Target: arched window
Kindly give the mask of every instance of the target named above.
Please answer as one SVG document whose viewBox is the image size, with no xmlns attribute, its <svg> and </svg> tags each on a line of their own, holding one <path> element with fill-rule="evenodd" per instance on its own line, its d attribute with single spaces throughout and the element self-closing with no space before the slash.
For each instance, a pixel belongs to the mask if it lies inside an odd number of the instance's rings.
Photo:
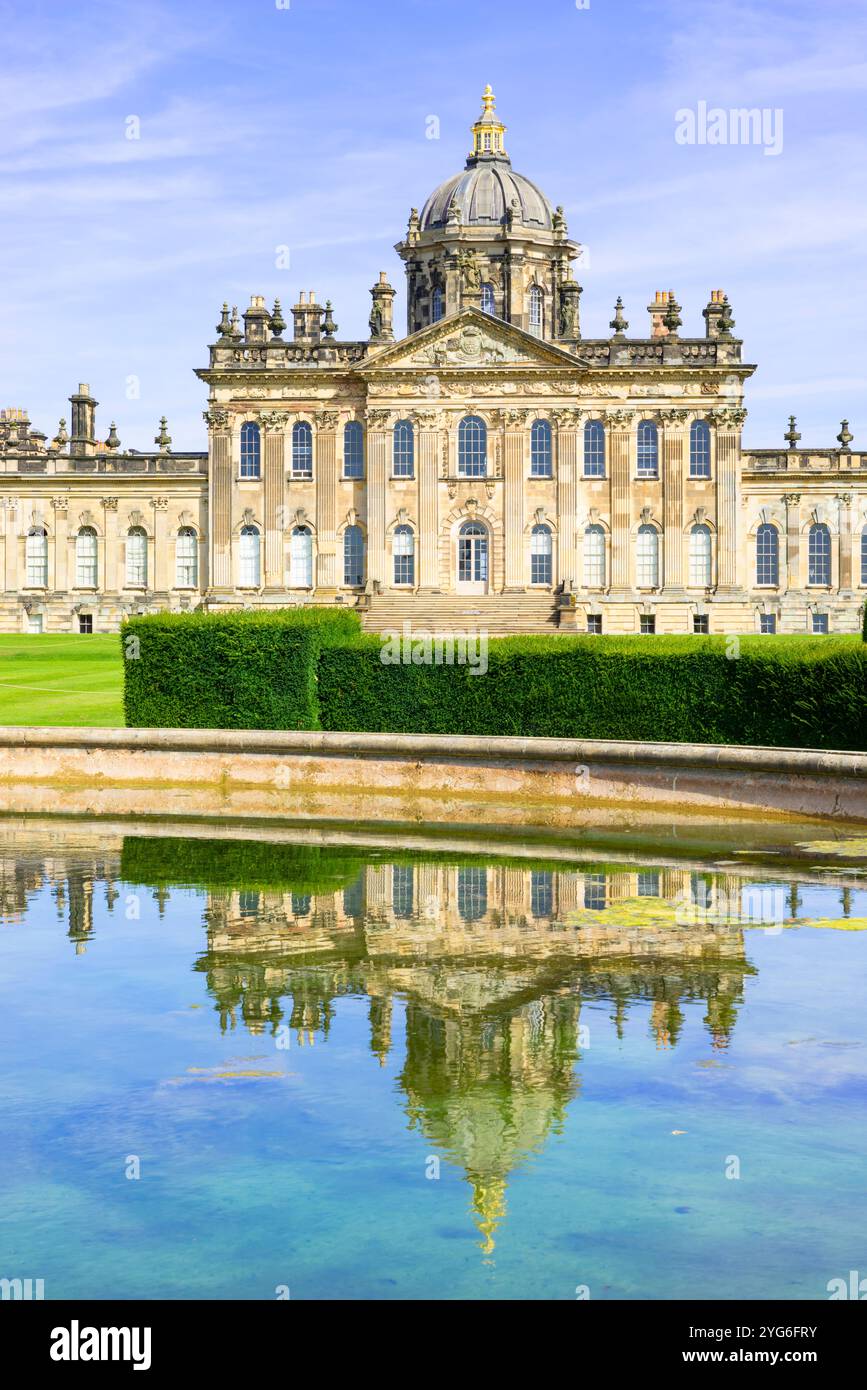
<svg viewBox="0 0 867 1390">
<path fill-rule="evenodd" d="M 126 573 L 126 586 L 131 587 L 146 587 L 148 580 L 148 546 L 147 535 L 143 527 L 135 526 L 128 531 L 126 541 L 125 565 Z"/>
<path fill-rule="evenodd" d="M 183 527 L 179 530 L 176 540 L 176 586 L 180 588 L 196 588 L 198 584 L 198 539 L 196 533 L 192 527 Z"/>
<path fill-rule="evenodd" d="M 533 335 L 541 337 L 543 332 L 543 312 L 544 298 L 542 289 L 537 285 L 532 285 L 529 294 L 529 330 Z"/>
<path fill-rule="evenodd" d="M 867 585 L 867 526 L 862 530 L 861 541 L 861 585 Z"/>
<path fill-rule="evenodd" d="M 659 538 L 656 530 L 652 525 L 646 524 L 640 527 L 637 534 L 636 551 L 636 583 L 638 588 L 657 588 L 659 584 Z"/>
<path fill-rule="evenodd" d="M 394 585 L 414 585 L 414 536 L 411 528 L 407 525 L 400 525 L 394 530 L 393 541 Z"/>
<path fill-rule="evenodd" d="M 26 540 L 26 587 L 48 588 L 48 552 L 47 531 L 41 527 L 34 527 L 29 530 Z"/>
<path fill-rule="evenodd" d="M 294 424 L 292 432 L 292 474 L 299 477 L 312 477 L 313 465 L 313 455 L 312 426 L 307 422 L 301 421 Z"/>
<path fill-rule="evenodd" d="M 290 545 L 290 583 L 293 588 L 313 588 L 313 580 L 312 532 L 305 526 L 295 526 L 292 531 Z"/>
<path fill-rule="evenodd" d="M 458 472 L 461 476 L 472 477 L 486 476 L 486 454 L 487 434 L 485 422 L 475 416 L 468 416 L 461 420 L 458 431 Z"/>
<path fill-rule="evenodd" d="M 690 430 L 690 478 L 709 478 L 711 474 L 711 448 L 710 429 L 706 421 L 701 420 L 692 422 Z"/>
<path fill-rule="evenodd" d="M 259 478 L 260 474 L 261 450 L 260 430 L 258 424 L 251 422 L 246 422 L 241 426 L 240 439 L 240 478 Z"/>
<path fill-rule="evenodd" d="M 245 525 L 240 532 L 239 557 L 239 587 L 259 587 L 261 580 L 260 547 L 260 534 L 258 528 L 253 525 Z"/>
<path fill-rule="evenodd" d="M 829 528 L 823 522 L 811 526 L 809 534 L 808 561 L 808 583 L 829 586 L 831 582 L 831 538 Z"/>
<path fill-rule="evenodd" d="M 442 319 L 444 310 L 443 293 L 441 287 L 437 286 L 433 289 L 431 301 L 431 322 L 434 323 Z"/>
<path fill-rule="evenodd" d="M 361 528 L 357 525 L 348 525 L 344 531 L 343 544 L 344 568 L 344 586 L 359 587 L 364 583 L 364 546 Z"/>
<path fill-rule="evenodd" d="M 531 475 L 535 477 L 552 477 L 552 441 L 551 426 L 547 420 L 535 420 L 531 429 Z"/>
<path fill-rule="evenodd" d="M 412 423 L 408 420 L 400 420 L 395 424 L 393 436 L 393 466 L 392 470 L 394 478 L 412 478 L 414 474 L 414 436 Z"/>
<path fill-rule="evenodd" d="M 583 578 L 584 586 L 590 588 L 601 588 L 605 586 L 606 557 L 605 550 L 605 534 L 602 526 L 595 524 L 587 527 L 584 534 L 583 559 Z"/>
<path fill-rule="evenodd" d="M 94 528 L 86 526 L 80 529 L 76 538 L 76 586 L 84 588 L 96 588 L 98 583 L 98 551 L 97 534 Z"/>
<path fill-rule="evenodd" d="M 637 439 L 637 475 L 643 477 L 656 477 L 658 473 L 658 432 L 655 423 L 644 419 L 638 426 Z"/>
<path fill-rule="evenodd" d="M 552 534 L 550 528 L 543 524 L 538 524 L 532 528 L 530 549 L 531 559 L 531 584 L 539 584 L 550 585 L 552 581 Z"/>
<path fill-rule="evenodd" d="M 712 582 L 712 550 L 711 533 L 708 526 L 701 524 L 692 527 L 689 540 L 689 584 L 693 587 L 709 587 Z"/>
<path fill-rule="evenodd" d="M 584 477 L 605 478 L 605 432 L 603 422 L 595 419 L 586 423 L 584 429 Z"/>
<path fill-rule="evenodd" d="M 756 585 L 778 586 L 779 581 L 779 536 L 776 526 L 764 522 L 758 528 L 756 540 Z"/>
<path fill-rule="evenodd" d="M 496 314 L 495 295 L 493 283 L 487 282 L 483 282 L 481 286 L 481 302 L 480 306 L 482 311 L 492 316 Z"/>
<path fill-rule="evenodd" d="M 477 920 L 485 916 L 487 909 L 487 868 L 458 868 L 457 897 L 458 914 L 466 922 Z"/>
<path fill-rule="evenodd" d="M 345 478 L 364 478 L 364 460 L 363 427 L 359 421 L 350 421 L 345 424 L 343 443 L 343 474 Z"/>
<path fill-rule="evenodd" d="M 458 579 L 461 584 L 485 584 L 488 578 L 488 533 L 486 527 L 477 522 L 464 522 L 461 527 L 458 536 Z"/>
</svg>

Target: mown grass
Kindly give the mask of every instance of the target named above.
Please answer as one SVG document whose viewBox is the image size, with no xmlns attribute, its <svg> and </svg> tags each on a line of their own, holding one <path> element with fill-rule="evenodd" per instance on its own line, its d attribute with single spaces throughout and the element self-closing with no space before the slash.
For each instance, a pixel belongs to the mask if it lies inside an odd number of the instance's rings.
<svg viewBox="0 0 867 1390">
<path fill-rule="evenodd" d="M 0 635 L 0 725 L 123 726 L 123 667 L 119 635 L 44 634 L 40 635 Z"/>
</svg>

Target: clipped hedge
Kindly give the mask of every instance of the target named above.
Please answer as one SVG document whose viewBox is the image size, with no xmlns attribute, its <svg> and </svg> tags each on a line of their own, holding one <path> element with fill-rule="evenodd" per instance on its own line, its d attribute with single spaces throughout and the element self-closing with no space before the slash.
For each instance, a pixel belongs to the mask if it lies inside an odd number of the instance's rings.
<svg viewBox="0 0 867 1390">
<path fill-rule="evenodd" d="M 351 610 L 303 608 L 262 612 L 159 614 L 129 618 L 120 629 L 124 663 L 124 712 L 128 727 L 312 729 L 320 728 L 317 694 L 317 663 L 321 649 L 331 643 L 350 640 L 361 632 L 358 618 Z"/>
<path fill-rule="evenodd" d="M 335 892 L 354 882 L 364 867 L 366 860 L 353 849 L 242 840 L 205 840 L 189 837 L 125 836 L 123 842 L 120 873 L 123 882 L 154 887 L 187 887 L 214 891 L 234 888 L 309 894 Z"/>
<path fill-rule="evenodd" d="M 382 664 L 380 639 L 368 635 L 321 651 L 319 661 L 319 704 L 323 729 L 455 734 L 539 736 L 638 741 L 668 741 L 850 749 L 867 751 L 867 650 L 857 637 L 634 637 L 572 636 L 509 638 L 489 641 L 487 674 L 472 674 L 469 665 Z"/>
</svg>

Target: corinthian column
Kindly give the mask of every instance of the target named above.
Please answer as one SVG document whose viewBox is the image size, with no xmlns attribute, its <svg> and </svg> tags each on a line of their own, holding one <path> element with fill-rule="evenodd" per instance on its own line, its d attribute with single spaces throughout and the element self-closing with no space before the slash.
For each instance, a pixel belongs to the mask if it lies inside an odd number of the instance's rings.
<svg viewBox="0 0 867 1390">
<path fill-rule="evenodd" d="M 261 420 L 264 431 L 263 468 L 265 549 L 264 558 L 264 587 L 271 590 L 284 589 L 285 583 L 283 548 L 283 535 L 285 528 L 284 490 L 285 486 L 285 431 L 289 413 L 272 411 L 262 413 Z"/>
<path fill-rule="evenodd" d="M 666 590 L 684 588 L 683 556 L 684 504 L 684 479 L 686 463 L 685 423 L 688 411 L 669 409 L 659 412 L 663 430 L 663 445 L 662 480 L 663 490 L 664 586 Z"/>
<path fill-rule="evenodd" d="M 718 592 L 740 588 L 741 578 L 738 571 L 740 558 L 738 501 L 740 493 L 741 469 L 741 431 L 746 415 L 744 408 L 724 408 L 713 412 L 711 418 L 716 428 L 716 464 L 718 575 Z"/>
<path fill-rule="evenodd" d="M 800 518 L 799 514 L 800 494 L 785 494 L 783 500 L 786 506 L 786 589 L 797 589 L 801 587 L 800 574 Z"/>
<path fill-rule="evenodd" d="M 578 449 L 578 426 L 582 411 L 571 409 L 555 411 L 557 427 L 557 517 L 559 532 L 559 577 L 561 581 L 568 581 L 574 588 L 578 585 L 576 542 Z"/>
<path fill-rule="evenodd" d="M 631 509 L 630 484 L 631 425 L 635 412 L 617 409 L 605 414 L 606 432 L 606 452 L 609 474 L 611 529 L 611 586 L 613 590 L 625 590 L 629 589 Z"/>
<path fill-rule="evenodd" d="M 386 428 L 390 421 L 389 411 L 375 409 L 367 412 L 368 479 L 367 484 L 368 530 L 368 578 L 384 585 L 387 581 L 387 561 L 385 544 L 389 433 Z"/>
<path fill-rule="evenodd" d="M 514 409 L 504 413 L 505 439 L 503 477 L 504 536 L 505 540 L 504 589 L 508 591 L 524 590 L 524 535 L 525 467 L 524 456 L 525 434 L 528 410 Z"/>
<path fill-rule="evenodd" d="M 423 410 L 416 413 L 415 422 L 418 433 L 418 464 L 419 586 L 421 590 L 432 592 L 440 589 L 438 566 L 438 462 L 443 419 L 440 412 Z"/>
<path fill-rule="evenodd" d="M 232 586 L 231 541 L 231 523 L 232 472 L 230 418 L 228 410 L 214 407 L 204 413 L 209 427 L 209 507 L 211 546 L 209 569 L 214 590 L 229 590 Z"/>
<path fill-rule="evenodd" d="M 321 411 L 316 414 L 317 434 L 317 461 L 315 498 L 317 534 L 317 558 L 316 589 L 336 592 L 337 582 L 336 551 L 337 501 L 337 452 L 336 429 L 339 414 L 335 411 Z"/>
<path fill-rule="evenodd" d="M 836 498 L 839 509 L 839 591 L 845 593 L 852 590 L 852 539 L 851 512 L 852 494 L 847 493 L 840 495 Z"/>
</svg>

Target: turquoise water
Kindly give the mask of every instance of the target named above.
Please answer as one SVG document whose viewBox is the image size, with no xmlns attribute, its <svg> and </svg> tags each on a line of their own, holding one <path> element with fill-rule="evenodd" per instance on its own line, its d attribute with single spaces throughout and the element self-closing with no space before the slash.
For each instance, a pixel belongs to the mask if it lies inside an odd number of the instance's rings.
<svg viewBox="0 0 867 1390">
<path fill-rule="evenodd" d="M 69 838 L 23 830 L 8 838 L 0 854 L 0 1029 L 2 1033 L 0 1277 L 44 1278 L 46 1298 L 531 1298 L 828 1298 L 827 1283 L 865 1265 L 867 890 L 828 869 L 798 880 L 668 864 L 497 860 L 127 838 L 95 829 Z"/>
</svg>

